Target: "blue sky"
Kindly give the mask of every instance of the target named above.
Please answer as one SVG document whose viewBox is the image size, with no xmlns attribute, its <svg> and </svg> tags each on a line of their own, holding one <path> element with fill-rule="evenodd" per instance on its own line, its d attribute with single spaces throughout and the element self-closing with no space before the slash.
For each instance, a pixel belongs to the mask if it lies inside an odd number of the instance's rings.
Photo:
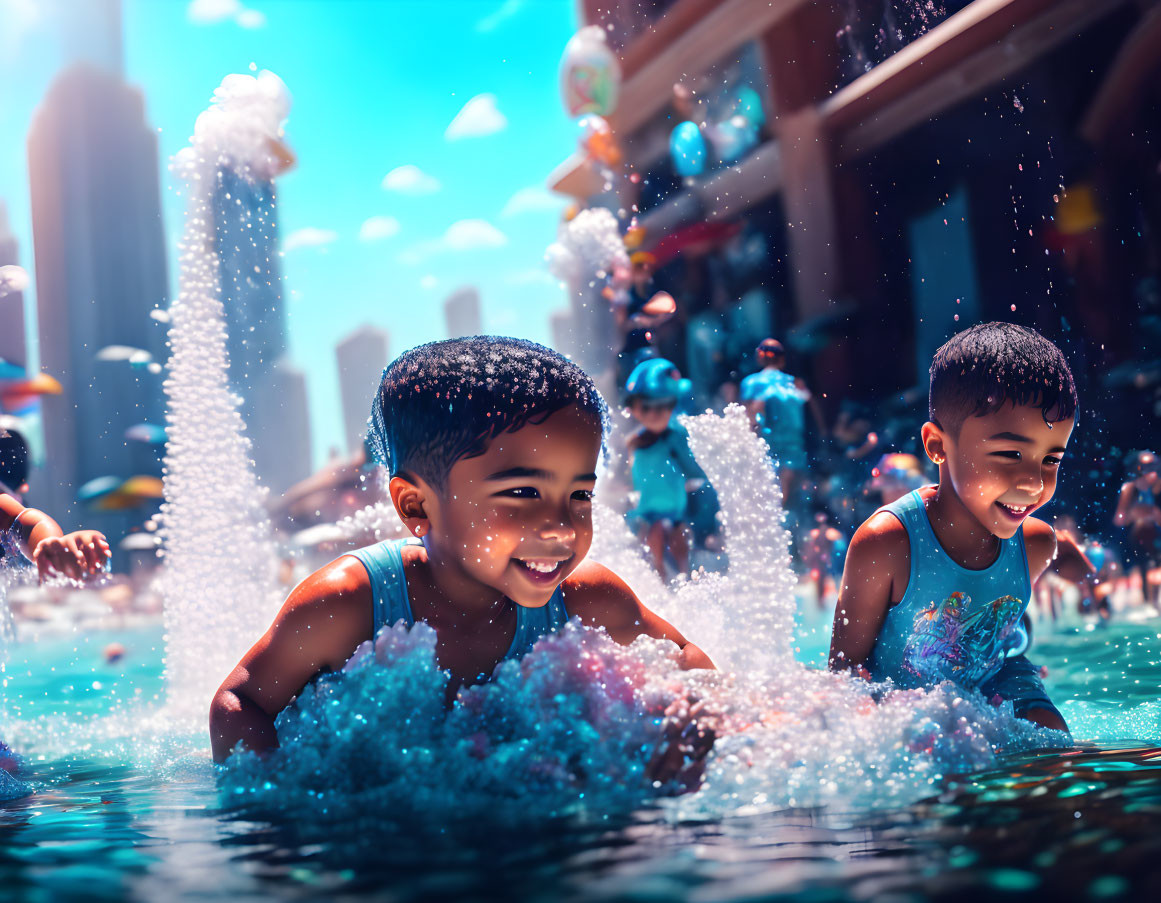
<svg viewBox="0 0 1161 903">
<path fill-rule="evenodd" d="M 279 220 L 284 246 L 284 292 L 290 317 L 290 356 L 308 375 L 316 466 L 342 435 L 334 344 L 361 324 L 372 323 L 390 331 L 392 355 L 420 342 L 445 337 L 442 298 L 462 284 L 480 288 L 484 330 L 549 341 L 549 313 L 566 305 L 562 290 L 546 275 L 543 250 L 553 240 L 562 202 L 543 189 L 547 175 L 575 146 L 577 130 L 562 108 L 556 83 L 560 54 L 577 25 L 573 0 L 441 0 L 434 2 L 351 0 L 123 0 L 126 78 L 145 92 L 148 123 L 158 129 L 163 162 L 186 144 L 196 118 L 225 74 L 268 68 L 281 77 L 294 97 L 286 135 L 300 162 L 279 181 Z M 33 111 L 64 58 L 58 20 L 67 0 L 0 0 L 0 17 L 9 24 L 0 43 L 0 179 L 0 199 L 6 200 L 26 268 L 33 266 L 24 139 Z M 172 281 L 176 293 L 175 245 L 184 213 L 168 170 L 161 172 Z"/>
</svg>

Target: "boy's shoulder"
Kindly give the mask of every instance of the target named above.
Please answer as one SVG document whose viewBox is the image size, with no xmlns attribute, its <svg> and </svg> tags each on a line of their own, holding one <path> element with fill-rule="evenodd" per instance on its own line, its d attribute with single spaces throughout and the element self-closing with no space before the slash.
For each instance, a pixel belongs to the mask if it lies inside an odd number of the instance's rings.
<svg viewBox="0 0 1161 903">
<path fill-rule="evenodd" d="M 884 507 L 874 513 L 858 527 L 851 540 L 850 549 L 857 547 L 868 553 L 889 553 L 899 551 L 909 552 L 910 545 L 907 530 L 900 518 Z"/>
<path fill-rule="evenodd" d="M 309 575 L 291 591 L 283 610 L 289 614 L 295 613 L 313 620 L 321 615 L 325 617 L 361 617 L 370 615 L 373 593 L 368 574 L 362 562 L 353 556 L 343 555 Z"/>
<path fill-rule="evenodd" d="M 612 626 L 638 616 L 640 603 L 630 587 L 612 570 L 587 558 L 563 581 L 561 588 L 565 606 L 570 616 L 579 616 L 584 623 L 600 626 Z"/>
<path fill-rule="evenodd" d="M 1034 581 L 1043 572 L 1056 556 L 1057 548 L 1057 536 L 1053 527 L 1046 522 L 1030 515 L 1022 526 L 1025 550 L 1031 576 Z"/>
</svg>

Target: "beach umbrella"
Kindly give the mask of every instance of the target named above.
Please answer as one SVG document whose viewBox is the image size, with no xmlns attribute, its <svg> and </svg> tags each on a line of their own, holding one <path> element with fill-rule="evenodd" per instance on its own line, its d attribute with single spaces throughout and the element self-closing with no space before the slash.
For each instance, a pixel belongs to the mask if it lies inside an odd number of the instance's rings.
<svg viewBox="0 0 1161 903">
<path fill-rule="evenodd" d="M 108 475 L 95 478 L 88 481 L 80 487 L 77 493 L 78 500 L 86 502 L 92 502 L 118 489 L 121 484 L 120 477 Z"/>
<path fill-rule="evenodd" d="M 2 358 L 0 358 L 0 381 L 15 380 L 23 380 L 27 378 L 27 372 L 25 368 L 20 365 Z"/>
<path fill-rule="evenodd" d="M 140 423 L 130 426 L 125 432 L 125 439 L 132 441 L 137 441 L 152 444 L 162 444 L 166 442 L 167 436 L 165 428 L 158 425 L 146 423 Z"/>
<path fill-rule="evenodd" d="M 23 414 L 30 411 L 40 396 L 49 394 L 58 395 L 62 393 L 62 386 L 55 378 L 45 373 L 39 373 L 31 378 L 0 382 L 0 405 L 5 411 L 17 414 Z"/>
<path fill-rule="evenodd" d="M 159 478 L 149 475 L 135 475 L 127 480 L 119 487 L 118 492 L 143 500 L 148 499 L 159 499 L 164 497 L 163 481 Z"/>
</svg>

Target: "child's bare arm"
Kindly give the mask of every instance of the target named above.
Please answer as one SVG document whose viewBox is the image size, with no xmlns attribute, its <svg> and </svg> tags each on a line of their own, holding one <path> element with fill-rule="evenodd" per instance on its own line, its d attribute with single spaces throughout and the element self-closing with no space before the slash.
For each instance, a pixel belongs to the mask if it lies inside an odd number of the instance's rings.
<svg viewBox="0 0 1161 903">
<path fill-rule="evenodd" d="M 53 569 L 74 579 L 80 579 L 87 573 L 94 574 L 103 570 L 111 552 L 105 536 L 98 531 L 81 530 L 65 535 L 52 517 L 37 509 L 24 507 L 22 503 L 8 494 L 0 494 L 0 532 L 7 531 L 16 525 L 17 542 L 22 554 L 37 565 L 42 580 Z"/>
<path fill-rule="evenodd" d="M 1025 543 L 1031 579 L 1034 583 L 1049 567 L 1063 579 L 1072 583 L 1080 583 L 1096 573 L 1096 568 L 1082 550 L 1071 533 L 1064 530 L 1056 531 L 1049 524 L 1034 517 L 1029 517 L 1024 528 Z"/>
<path fill-rule="evenodd" d="M 564 583 L 564 601 L 569 614 L 578 616 L 586 626 L 604 627 L 614 641 L 626 646 L 642 635 L 669 640 L 680 646 L 682 667 L 688 669 L 713 669 L 714 665 L 705 652 L 690 642 L 672 625 L 642 604 L 625 582 L 605 566 L 586 560 Z"/>
<path fill-rule="evenodd" d="M 1123 484 L 1120 492 L 1116 509 L 1113 518 L 1113 522 L 1115 526 L 1125 526 L 1129 521 L 1129 515 L 1136 493 L 1136 488 L 1132 482 L 1127 482 Z"/>
<path fill-rule="evenodd" d="M 355 558 L 343 557 L 314 573 L 293 590 L 269 629 L 242 659 L 216 692 L 210 711 L 210 732 L 214 761 L 223 762 L 240 740 L 249 749 L 261 751 L 277 747 L 274 719 L 319 671 L 340 669 L 361 642 L 372 636 L 372 593 L 364 566 Z"/>
<path fill-rule="evenodd" d="M 893 515 L 881 511 L 868 519 L 854 534 L 847 552 L 834 619 L 828 666 L 833 670 L 858 669 L 870 658 L 890 606 L 902 599 L 910 569 L 910 548 L 905 529 Z"/>
</svg>

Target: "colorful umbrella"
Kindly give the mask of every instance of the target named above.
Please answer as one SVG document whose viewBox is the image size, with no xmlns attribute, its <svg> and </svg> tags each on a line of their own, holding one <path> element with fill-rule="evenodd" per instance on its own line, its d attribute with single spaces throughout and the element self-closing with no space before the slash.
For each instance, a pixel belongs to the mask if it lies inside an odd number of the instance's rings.
<svg viewBox="0 0 1161 903">
<path fill-rule="evenodd" d="M 150 444 L 164 444 L 167 440 L 167 434 L 165 428 L 158 425 L 146 423 L 140 423 L 130 426 L 125 433 L 125 439 L 132 441 L 138 441 Z"/>
<path fill-rule="evenodd" d="M 140 499 L 159 499 L 164 497 L 163 481 L 158 477 L 147 475 L 135 475 L 124 482 L 117 492 Z"/>
<path fill-rule="evenodd" d="M 86 502 L 92 502 L 112 492 L 120 487 L 121 481 L 119 477 L 108 475 L 95 478 L 88 481 L 80 487 L 77 493 L 77 499 Z"/>
</svg>

